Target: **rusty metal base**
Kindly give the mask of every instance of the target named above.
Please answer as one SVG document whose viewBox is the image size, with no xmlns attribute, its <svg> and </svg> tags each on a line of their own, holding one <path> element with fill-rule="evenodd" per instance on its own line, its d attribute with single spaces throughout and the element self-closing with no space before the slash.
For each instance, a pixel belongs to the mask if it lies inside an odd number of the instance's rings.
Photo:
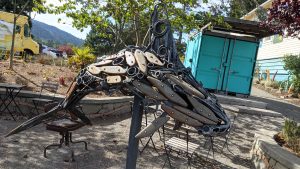
<svg viewBox="0 0 300 169">
<path fill-rule="evenodd" d="M 70 147 L 70 143 L 75 144 L 80 143 L 84 143 L 85 147 L 85 150 L 89 150 L 87 148 L 87 142 L 85 141 L 73 141 L 72 138 L 72 133 L 67 131 L 68 132 L 61 132 L 60 135 L 62 136 L 60 140 L 60 143 L 58 144 L 53 144 L 49 145 L 44 148 L 44 157 L 47 158 L 46 151 L 50 149 L 52 147 L 56 147 L 61 148 L 64 143 L 65 145 L 66 146 Z M 74 156 L 74 151 L 72 150 L 71 160 L 74 161 L 75 161 Z"/>
</svg>

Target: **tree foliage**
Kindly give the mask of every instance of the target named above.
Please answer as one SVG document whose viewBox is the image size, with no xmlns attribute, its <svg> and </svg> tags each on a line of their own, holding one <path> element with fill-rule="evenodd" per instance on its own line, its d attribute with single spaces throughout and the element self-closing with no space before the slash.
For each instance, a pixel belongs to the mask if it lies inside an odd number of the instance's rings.
<svg viewBox="0 0 300 169">
<path fill-rule="evenodd" d="M 30 13 L 34 11 L 40 13 L 44 13 L 46 10 L 44 6 L 45 0 L 20 0 L 16 0 L 16 11 L 15 11 L 17 14 L 21 12 L 25 4 L 29 1 L 29 2 L 21 14 L 22 15 L 24 15 L 28 17 L 29 24 L 30 28 L 32 27 L 31 18 L 29 14 Z M 9 12 L 13 13 L 14 11 L 14 0 L 0 0 L 0 10 L 7 12 Z"/>
<path fill-rule="evenodd" d="M 261 4 L 267 1 L 268 0 L 229 0 L 229 4 L 230 8 L 228 12 L 228 16 L 232 17 L 239 18 L 243 16 L 259 6 Z"/>
<path fill-rule="evenodd" d="M 153 8 L 155 4 L 155 0 L 107 0 L 99 2 L 94 0 L 69 0 L 64 2 L 60 6 L 50 5 L 48 7 L 48 11 L 55 14 L 65 13 L 68 17 L 72 18 L 72 25 L 78 29 L 82 29 L 90 26 L 92 29 L 85 43 L 94 49 L 99 45 L 103 45 L 102 49 L 108 46 L 110 46 L 115 49 L 119 49 L 125 46 L 134 44 L 138 45 L 142 45 L 143 39 L 149 27 L 150 19 Z M 189 31 L 198 27 L 198 23 L 195 18 L 195 14 L 192 9 L 195 9 L 200 6 L 199 2 L 196 0 L 165 0 L 163 1 L 168 10 L 169 19 L 180 42 L 182 38 L 182 33 L 188 33 Z M 95 46 L 92 46 L 91 41 L 97 39 Z M 106 53 L 108 51 L 104 50 L 100 52 Z M 95 51 L 93 52 L 100 53 L 99 51 Z"/>
<path fill-rule="evenodd" d="M 16 13 L 20 13 L 25 4 L 29 1 L 28 5 L 24 8 L 24 10 L 22 14 L 27 15 L 29 13 L 34 11 L 39 12 L 45 12 L 45 8 L 43 7 L 45 2 L 45 0 L 16 0 Z M 14 0 L 0 0 L 0 9 L 7 12 L 13 12 L 14 8 Z"/>
<path fill-rule="evenodd" d="M 251 11 L 256 8 L 261 4 L 267 1 L 268 0 L 221 0 L 217 2 L 219 3 L 212 3 L 209 7 L 210 10 L 213 15 L 221 15 L 229 17 L 238 18 L 240 18 Z"/>
<path fill-rule="evenodd" d="M 300 4 L 299 0 L 283 0 L 285 1 L 279 0 L 274 0 L 273 4 L 272 2 L 272 6 L 268 11 L 268 15 L 267 20 L 262 24 L 265 26 L 269 28 L 274 32 L 283 35 L 289 36 L 296 37 L 300 38 L 299 33 L 300 35 Z"/>
<path fill-rule="evenodd" d="M 286 57 L 285 55 L 283 62 L 284 60 L 284 69 L 289 70 L 293 77 L 292 79 L 294 84 L 295 90 L 298 94 L 300 91 L 300 55 L 287 55 Z"/>
</svg>

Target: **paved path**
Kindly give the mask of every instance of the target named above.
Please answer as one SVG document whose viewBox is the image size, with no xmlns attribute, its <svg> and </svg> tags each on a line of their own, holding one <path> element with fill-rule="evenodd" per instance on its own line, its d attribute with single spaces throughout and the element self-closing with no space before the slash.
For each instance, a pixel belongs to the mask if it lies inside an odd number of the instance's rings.
<svg viewBox="0 0 300 169">
<path fill-rule="evenodd" d="M 263 90 L 257 88 L 253 86 L 252 85 L 251 92 L 251 96 L 261 97 L 268 98 L 277 99 L 277 97 L 272 95 L 272 94 L 269 93 Z"/>
<path fill-rule="evenodd" d="M 86 126 L 74 132 L 73 136 L 74 140 L 85 140 L 89 142 L 88 151 L 85 151 L 83 145 L 79 145 L 72 147 L 75 152 L 75 157 L 76 161 L 72 163 L 62 161 L 62 152 L 55 150 L 49 151 L 48 159 L 43 157 L 43 147 L 52 143 L 58 142 L 59 136 L 57 133 L 45 130 L 45 126 L 41 125 L 33 128 L 25 132 L 4 139 L 5 134 L 20 123 L 6 120 L 0 120 L 0 169 L 90 169 L 109 168 L 113 169 L 117 168 L 125 168 L 126 155 L 127 149 L 128 135 L 130 127 L 130 119 L 121 117 L 112 119 L 99 119 L 93 120 L 93 126 Z M 249 152 L 251 148 L 254 137 L 254 133 L 259 132 L 263 129 L 275 131 L 280 130 L 283 120 L 282 118 L 264 117 L 240 114 L 237 118 L 229 140 L 229 149 L 234 153 L 232 154 L 225 148 L 224 153 L 216 152 L 213 158 L 212 153 L 206 158 L 208 147 L 204 146 L 205 138 L 197 134 L 191 134 L 191 142 L 200 144 L 197 154 L 193 159 L 192 168 L 223 169 L 231 169 L 235 168 L 242 169 L 254 168 L 249 156 Z M 151 147 L 146 149 L 142 155 L 138 158 L 137 168 L 152 168 L 150 169 L 162 168 L 166 158 L 162 143 L 159 139 L 157 132 L 153 138 L 158 149 L 159 154 L 154 151 Z M 176 158 L 177 154 L 173 152 L 172 159 L 172 163 L 175 168 L 186 168 L 187 158 Z M 216 145 L 223 147 L 224 138 L 215 138 Z M 232 120 L 234 114 L 230 112 L 226 112 Z M 147 140 L 143 139 L 144 144 Z M 167 135 L 169 139 L 172 136 Z"/>
<path fill-rule="evenodd" d="M 257 100 L 255 101 L 260 101 L 268 103 L 268 105 L 267 109 L 269 109 L 280 113 L 284 115 L 285 117 L 296 120 L 298 122 L 300 122 L 300 107 L 298 106 L 287 102 L 268 93 L 267 92 L 257 88 L 253 87 L 252 88 L 251 96 L 247 99 Z"/>
</svg>

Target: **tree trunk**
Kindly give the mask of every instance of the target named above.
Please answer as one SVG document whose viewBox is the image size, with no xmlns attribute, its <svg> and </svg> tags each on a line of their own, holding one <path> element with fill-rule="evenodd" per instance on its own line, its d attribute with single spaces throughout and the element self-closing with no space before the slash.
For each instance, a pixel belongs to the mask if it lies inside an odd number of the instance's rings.
<svg viewBox="0 0 300 169">
<path fill-rule="evenodd" d="M 136 40 L 136 46 L 140 46 L 141 44 L 140 34 L 139 29 L 140 31 L 139 26 L 139 18 L 138 13 L 134 15 L 134 24 L 135 28 Z"/>
<path fill-rule="evenodd" d="M 15 35 L 16 23 L 17 17 L 15 16 L 16 8 L 16 0 L 14 0 L 14 17 L 13 30 L 12 41 L 10 53 L 9 69 L 12 70 L 13 70 L 13 63 L 14 51 Z"/>
</svg>

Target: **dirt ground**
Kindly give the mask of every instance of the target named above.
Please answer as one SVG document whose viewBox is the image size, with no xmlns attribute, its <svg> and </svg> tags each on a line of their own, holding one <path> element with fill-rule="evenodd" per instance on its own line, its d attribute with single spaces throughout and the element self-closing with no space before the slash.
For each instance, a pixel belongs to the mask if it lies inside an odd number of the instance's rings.
<svg viewBox="0 0 300 169">
<path fill-rule="evenodd" d="M 60 66 L 50 65 L 38 63 L 28 63 L 21 60 L 14 60 L 14 65 L 13 70 L 9 70 L 9 62 L 7 61 L 0 60 L 0 83 L 14 83 L 23 85 L 27 86 L 22 90 L 27 90 L 31 91 L 40 92 L 41 88 L 40 87 L 42 83 L 47 81 L 50 82 L 55 82 L 60 84 L 57 93 L 63 95 L 65 95 L 69 87 L 73 80 L 78 74 L 78 70 L 64 66 Z M 102 92 L 97 92 L 88 95 L 88 97 L 103 97 L 108 96 Z M 119 91 L 118 93 L 114 93 L 110 96 L 123 96 Z M 62 85 L 59 80 L 60 78 L 64 78 L 65 85 Z"/>
<path fill-rule="evenodd" d="M 59 77 L 63 77 L 66 85 L 60 85 L 58 89 L 58 93 L 63 94 L 65 94 L 68 88 L 68 87 L 75 77 L 76 77 L 77 73 L 75 70 L 70 69 L 67 67 L 63 67 L 51 65 L 45 65 L 38 63 L 28 63 L 24 62 L 21 60 L 14 60 L 14 64 L 13 71 L 9 70 L 8 71 L 9 66 L 9 62 L 7 61 L 0 61 L 0 82 L 5 83 L 15 83 L 25 85 L 27 86 L 24 90 L 40 91 L 40 86 L 43 81 L 55 82 L 59 83 Z"/>
<path fill-rule="evenodd" d="M 88 143 L 88 151 L 85 151 L 83 144 L 70 147 L 75 151 L 75 162 L 64 162 L 62 158 L 68 154 L 68 149 L 64 148 L 60 149 L 49 150 L 47 154 L 48 158 L 43 158 L 43 147 L 50 144 L 58 142 L 59 137 L 58 133 L 45 130 L 45 126 L 41 125 L 33 128 L 25 132 L 6 138 L 4 136 L 7 132 L 19 124 L 20 122 L 0 120 L 0 169 L 74 169 L 125 168 L 128 139 L 131 120 L 129 115 L 119 117 L 104 119 L 93 119 L 93 125 L 84 127 L 74 132 L 73 136 L 74 140 L 86 140 Z M 282 118 L 264 117 L 239 114 L 236 119 L 229 138 L 228 149 L 224 146 L 224 138 L 215 138 L 214 145 L 215 152 L 213 156 L 211 151 L 207 157 L 208 150 L 211 144 L 204 137 L 197 134 L 191 134 L 191 142 L 195 143 L 200 145 L 193 157 L 191 168 L 200 169 L 198 168 L 217 169 L 230 169 L 235 168 L 239 169 L 254 168 L 249 155 L 254 137 L 254 133 L 259 132 L 267 134 L 271 131 L 279 131 L 283 120 Z M 137 168 L 162 168 L 166 160 L 166 156 L 163 147 L 162 141 L 160 141 L 158 133 L 155 133 L 153 137 L 155 145 L 159 152 L 154 151 L 153 146 L 150 144 L 143 153 L 138 156 Z M 171 154 L 171 163 L 174 168 L 187 168 L 187 158 L 174 152 Z M 165 138 L 168 139 L 174 136 L 168 131 Z M 229 117 L 232 119 L 235 114 L 228 112 Z M 224 147 L 223 152 L 216 147 Z M 143 143 L 147 142 L 147 138 L 143 138 Z M 170 168 L 167 164 L 164 168 Z M 140 150 L 143 148 L 140 143 Z"/>
</svg>

